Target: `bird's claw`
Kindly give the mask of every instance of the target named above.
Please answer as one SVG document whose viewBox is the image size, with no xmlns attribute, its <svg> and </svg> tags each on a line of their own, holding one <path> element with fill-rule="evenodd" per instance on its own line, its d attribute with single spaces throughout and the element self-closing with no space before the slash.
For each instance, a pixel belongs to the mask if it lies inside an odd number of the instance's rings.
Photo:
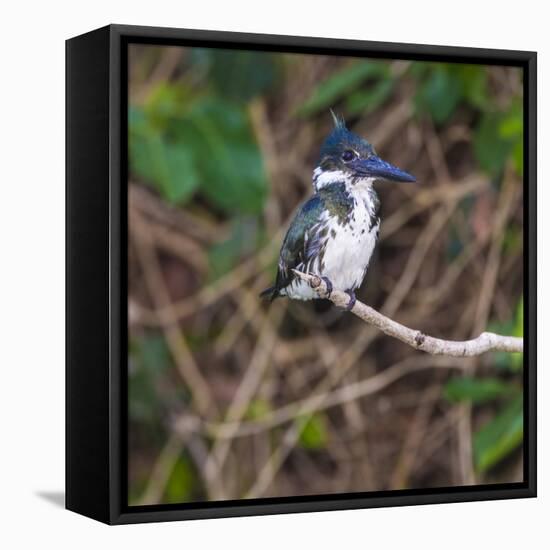
<svg viewBox="0 0 550 550">
<path fill-rule="evenodd" d="M 333 290 L 333 286 L 332 283 L 328 277 L 324 277 L 324 276 L 320 278 L 325 282 L 326 288 L 326 295 L 329 299 Z"/>
<path fill-rule="evenodd" d="M 348 295 L 350 299 L 346 307 L 345 308 L 346 311 L 351 311 L 353 308 L 356 302 L 356 298 L 355 294 L 353 290 L 349 290 L 345 291 Z"/>
</svg>

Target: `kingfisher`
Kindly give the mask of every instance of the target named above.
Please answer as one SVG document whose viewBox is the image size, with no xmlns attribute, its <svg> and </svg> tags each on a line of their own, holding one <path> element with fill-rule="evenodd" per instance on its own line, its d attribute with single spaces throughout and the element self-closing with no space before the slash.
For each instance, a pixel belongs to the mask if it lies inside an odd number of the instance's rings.
<svg viewBox="0 0 550 550">
<path fill-rule="evenodd" d="M 332 112 L 334 127 L 322 145 L 318 161 L 313 173 L 313 195 L 299 207 L 287 231 L 281 247 L 275 284 L 262 292 L 259 296 L 273 299 L 283 296 L 298 300 L 311 300 L 319 297 L 316 291 L 306 282 L 297 277 L 293 269 L 321 277 L 326 284 L 328 297 L 334 289 L 346 292 L 350 298 L 346 309 L 351 310 L 356 302 L 355 291 L 362 284 L 379 235 L 380 221 L 380 202 L 373 185 L 377 181 L 396 182 L 416 182 L 415 177 L 380 158 L 367 140 L 348 130 L 343 119 Z"/>
</svg>

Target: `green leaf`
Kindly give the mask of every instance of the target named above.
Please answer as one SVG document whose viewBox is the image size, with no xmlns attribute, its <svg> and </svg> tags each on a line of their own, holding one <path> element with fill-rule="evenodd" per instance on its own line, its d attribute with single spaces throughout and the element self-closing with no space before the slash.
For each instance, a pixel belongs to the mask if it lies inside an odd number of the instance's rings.
<svg viewBox="0 0 550 550">
<path fill-rule="evenodd" d="M 524 333 L 524 306 L 523 295 L 518 302 L 516 308 L 515 323 L 513 335 L 519 337 L 523 337 Z"/>
<path fill-rule="evenodd" d="M 518 140 L 513 146 L 512 155 L 513 164 L 517 174 L 523 177 L 524 155 L 524 151 L 523 142 Z"/>
<path fill-rule="evenodd" d="M 438 65 L 431 73 L 429 77 L 424 83 L 418 91 L 415 99 L 417 108 L 421 112 L 429 112 L 433 119 L 438 124 L 442 124 L 448 120 L 458 105 L 462 97 L 462 88 L 460 80 L 454 72 L 446 70 L 444 66 Z"/>
<path fill-rule="evenodd" d="M 474 460 L 476 468 L 479 472 L 484 472 L 497 464 L 519 446 L 523 440 L 523 396 L 521 395 L 512 401 L 492 420 L 480 429 L 474 436 L 473 440 Z"/>
<path fill-rule="evenodd" d="M 166 189 L 166 197 L 170 202 L 181 204 L 187 201 L 193 192 L 197 187 L 199 182 L 191 152 L 178 145 L 166 144 L 163 149 L 165 168 L 165 179 L 164 186 Z"/>
<path fill-rule="evenodd" d="M 172 203 L 183 204 L 191 195 L 198 185 L 198 178 L 191 152 L 185 149 L 183 145 L 170 144 L 152 129 L 149 133 L 140 134 L 139 132 L 130 133 L 129 145 L 130 169 L 135 175 L 147 183 L 153 184 L 166 200 Z"/>
<path fill-rule="evenodd" d="M 162 503 L 181 503 L 190 500 L 194 489 L 196 476 L 188 459 L 183 454 L 176 463 L 171 473 L 166 486 L 165 493 Z"/>
<path fill-rule="evenodd" d="M 155 182 L 156 178 L 156 172 L 153 160 L 152 148 L 150 145 L 152 139 L 158 139 L 159 137 L 154 137 L 140 131 L 130 126 L 128 148 L 130 169 L 131 175 L 141 180 L 158 188 Z"/>
<path fill-rule="evenodd" d="M 355 115 L 360 113 L 367 114 L 373 111 L 382 105 L 389 97 L 394 87 L 395 81 L 389 78 L 381 80 L 369 89 L 364 91 L 357 91 L 350 95 L 346 102 L 346 110 L 349 115 Z"/>
<path fill-rule="evenodd" d="M 154 100 L 150 99 L 146 107 L 132 107 L 129 114 L 129 146 L 130 170 L 134 176 L 156 188 L 167 201 L 183 205 L 197 190 L 215 207 L 229 214 L 256 214 L 262 211 L 268 190 L 262 157 L 250 127 L 246 110 L 242 107 L 210 95 L 196 97 L 180 106 L 177 99 L 188 96 L 189 91 L 171 92 L 167 86 L 157 89 Z M 182 83 L 170 85 L 175 88 L 183 88 Z"/>
<path fill-rule="evenodd" d="M 246 218 L 240 218 L 234 221 L 229 237 L 214 245 L 210 249 L 208 254 L 210 270 L 209 271 L 211 280 L 214 280 L 227 273 L 238 264 L 239 261 L 253 253 L 257 248 L 260 243 L 261 237 L 257 220 L 253 218 L 248 217 Z"/>
<path fill-rule="evenodd" d="M 461 103 L 466 103 L 477 109 L 486 110 L 489 100 L 486 68 L 482 66 L 457 63 L 453 64 L 429 63 L 421 65 L 420 69 L 413 65 L 411 72 L 421 83 L 415 98 L 416 105 L 419 112 L 429 112 L 436 124 L 441 125 L 448 121 Z"/>
<path fill-rule="evenodd" d="M 523 227 L 518 224 L 511 223 L 506 227 L 504 231 L 503 244 L 503 253 L 505 256 L 510 255 L 514 255 L 522 250 L 523 242 Z"/>
<path fill-rule="evenodd" d="M 499 133 L 501 137 L 506 138 L 517 137 L 523 135 L 523 121 L 519 113 L 514 112 L 509 115 L 502 120 L 499 126 Z"/>
<path fill-rule="evenodd" d="M 141 366 L 150 372 L 157 374 L 168 368 L 171 363 L 171 357 L 165 341 L 164 337 L 160 335 L 153 335 L 149 336 L 145 336 L 132 342 L 132 350 L 136 355 Z"/>
<path fill-rule="evenodd" d="M 523 295 L 518 302 L 515 315 L 514 326 L 512 334 L 517 337 L 524 337 L 524 308 Z M 511 370 L 516 372 L 521 370 L 523 367 L 523 353 L 512 353 L 510 359 L 510 366 Z"/>
<path fill-rule="evenodd" d="M 374 61 L 363 61 L 359 62 L 355 62 L 334 73 L 318 85 L 313 92 L 310 98 L 300 105 L 297 110 L 297 114 L 303 116 L 309 116 L 321 110 L 327 109 L 343 96 L 355 89 L 364 81 L 369 78 L 386 76 L 388 71 L 387 66 L 382 63 Z"/>
<path fill-rule="evenodd" d="M 328 434 L 325 417 L 319 413 L 316 413 L 311 416 L 302 418 L 301 423 L 301 430 L 299 440 L 300 445 L 306 449 L 311 450 L 317 450 L 325 447 L 328 441 Z"/>
<path fill-rule="evenodd" d="M 504 114 L 499 126 L 499 134 L 501 138 L 511 143 L 511 155 L 514 168 L 519 175 L 523 176 L 523 104 L 519 101 L 515 101 L 510 106 L 507 112 Z"/>
<path fill-rule="evenodd" d="M 250 420 L 260 420 L 269 414 L 271 407 L 269 402 L 264 399 L 258 398 L 251 401 L 246 412 L 245 417 Z"/>
<path fill-rule="evenodd" d="M 235 50 L 223 50 L 213 49 L 208 51 L 210 59 L 210 76 L 217 93 L 231 101 L 246 102 L 270 89 L 277 82 L 278 68 L 274 58 L 270 53 L 262 52 L 245 51 Z"/>
<path fill-rule="evenodd" d="M 163 337 L 155 335 L 131 339 L 129 343 L 128 393 L 129 409 L 129 417 L 131 421 L 138 422 L 154 430 L 158 427 L 164 410 L 158 406 L 157 383 L 160 377 L 172 365 L 169 352 Z"/>
<path fill-rule="evenodd" d="M 487 109 L 489 98 L 487 80 L 487 70 L 485 66 L 474 65 L 458 64 L 452 67 L 456 72 L 461 83 L 462 91 L 462 95 L 469 104 L 481 110 Z"/>
<path fill-rule="evenodd" d="M 451 402 L 467 401 L 474 403 L 482 403 L 515 393 L 519 390 L 518 389 L 495 378 L 489 378 L 479 379 L 469 377 L 455 378 L 446 383 L 444 390 L 444 396 Z"/>
<path fill-rule="evenodd" d="M 192 151 L 201 176 L 201 191 L 209 200 L 214 205 L 229 213 L 256 214 L 261 212 L 267 196 L 268 187 L 262 157 L 251 132 L 245 111 L 235 106 L 213 98 L 205 99 L 193 105 L 186 119 L 179 124 L 178 131 L 180 137 Z"/>
<path fill-rule="evenodd" d="M 515 100 L 505 112 L 486 113 L 481 120 L 474 135 L 474 152 L 482 169 L 494 176 L 500 175 L 507 160 L 511 158 L 515 170 L 521 176 L 523 172 L 523 108 L 521 102 Z"/>
<path fill-rule="evenodd" d="M 149 126 L 154 130 L 158 132 L 165 132 L 173 121 L 183 116 L 188 108 L 188 106 L 193 99 L 191 90 L 181 83 L 159 82 L 148 95 L 142 108 Z"/>
<path fill-rule="evenodd" d="M 497 176 L 502 173 L 503 169 L 512 147 L 510 141 L 502 137 L 499 132 L 500 125 L 502 121 L 502 116 L 498 113 L 486 113 L 483 117 L 475 132 L 473 143 L 475 155 L 481 168 L 493 176 Z"/>
</svg>

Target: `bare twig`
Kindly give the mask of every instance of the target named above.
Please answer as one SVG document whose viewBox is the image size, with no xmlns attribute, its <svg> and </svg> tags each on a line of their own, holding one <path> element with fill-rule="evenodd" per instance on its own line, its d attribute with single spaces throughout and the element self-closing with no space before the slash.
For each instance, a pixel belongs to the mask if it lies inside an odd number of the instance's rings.
<svg viewBox="0 0 550 550">
<path fill-rule="evenodd" d="M 179 456 L 181 455 L 184 445 L 179 436 L 173 433 L 168 439 L 158 456 L 155 462 L 151 473 L 149 477 L 145 491 L 140 499 L 139 504 L 143 505 L 152 504 L 158 504 L 161 500 L 170 476 Z"/>
<path fill-rule="evenodd" d="M 376 394 L 403 377 L 413 373 L 432 368 L 451 369 L 466 369 L 467 365 L 462 361 L 445 357 L 431 358 L 422 358 L 418 355 L 403 360 L 370 377 L 333 390 L 315 394 L 296 402 L 285 405 L 273 411 L 259 420 L 246 422 L 225 422 L 221 424 L 206 424 L 205 427 L 215 438 L 224 439 L 249 436 L 258 434 L 299 418 L 349 402 L 353 400 Z"/>
<path fill-rule="evenodd" d="M 277 339 L 276 329 L 281 321 L 285 307 L 278 307 L 271 312 L 264 319 L 258 342 L 254 351 L 247 369 L 227 411 L 225 422 L 234 422 L 232 430 L 236 431 L 263 379 L 264 373 L 269 366 L 272 350 L 276 343 Z M 204 466 L 205 471 L 210 479 L 218 480 L 215 486 L 217 498 L 226 498 L 221 475 L 223 466 L 230 451 L 231 441 L 223 441 L 218 438 L 214 444 Z"/>
<path fill-rule="evenodd" d="M 368 379 L 348 386 L 327 394 L 321 394 L 305 399 L 294 413 L 293 418 L 302 420 L 302 424 L 295 420 L 284 434 L 280 445 L 276 447 L 269 459 L 265 464 L 254 484 L 244 498 L 256 498 L 262 495 L 267 489 L 296 443 L 301 433 L 300 427 L 311 418 L 314 412 L 336 405 L 345 403 L 363 396 L 375 393 L 386 386 L 408 373 L 427 368 L 437 366 L 453 368 L 463 368 L 461 364 L 447 358 L 432 359 L 420 362 L 412 357 Z M 273 414 L 269 422 L 279 421 L 290 408 L 285 407 L 279 410 L 279 414 Z"/>
<path fill-rule="evenodd" d="M 163 312 L 161 319 L 166 343 L 172 355 L 178 371 L 191 393 L 192 399 L 200 413 L 206 416 L 215 407 L 215 403 L 212 399 L 209 386 L 197 364 L 178 325 L 177 320 L 171 308 L 171 299 L 164 280 L 154 243 L 150 234 L 145 230 L 140 217 L 137 213 L 132 219 L 133 235 L 139 260 L 143 270 L 145 281 L 155 306 Z"/>
<path fill-rule="evenodd" d="M 412 419 L 408 434 L 404 441 L 397 461 L 390 479 L 389 486 L 394 489 L 403 489 L 408 487 L 409 479 L 414 468 L 422 443 L 430 428 L 429 424 L 430 418 L 435 407 L 437 398 L 441 396 L 441 384 L 437 383 L 430 386 L 417 398 L 419 403 L 415 414 Z"/>
<path fill-rule="evenodd" d="M 512 210 L 518 187 L 509 165 L 506 172 L 492 229 L 492 241 L 479 291 L 473 326 L 472 335 L 480 332 L 487 323 L 490 314 L 491 306 L 495 292 L 501 261 L 502 242 L 505 234 L 504 229 Z M 458 405 L 461 412 L 458 424 L 458 432 L 461 451 L 460 456 L 460 465 L 463 481 L 467 484 L 476 484 L 476 475 L 473 467 L 472 430 L 472 403 L 465 402 Z M 475 363 L 471 362 L 469 375 L 473 375 L 475 368 Z"/>
<path fill-rule="evenodd" d="M 416 349 L 435 355 L 443 355 L 457 357 L 473 357 L 492 350 L 511 352 L 523 352 L 523 338 L 504 336 L 488 332 L 483 332 L 476 338 L 466 341 L 450 341 L 428 336 L 419 331 L 407 327 L 383 315 L 360 301 L 357 301 L 350 311 L 367 323 L 375 326 L 388 335 L 398 339 Z M 328 298 L 337 306 L 346 308 L 350 299 L 348 295 L 341 291 L 335 290 L 328 296 L 326 283 L 318 276 L 294 270 L 295 274 L 310 285 L 321 298 Z"/>
</svg>

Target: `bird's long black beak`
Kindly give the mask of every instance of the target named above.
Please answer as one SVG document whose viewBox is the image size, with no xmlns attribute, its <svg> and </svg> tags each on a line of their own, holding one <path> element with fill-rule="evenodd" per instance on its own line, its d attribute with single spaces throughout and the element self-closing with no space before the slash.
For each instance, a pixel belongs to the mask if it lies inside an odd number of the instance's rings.
<svg viewBox="0 0 550 550">
<path fill-rule="evenodd" d="M 376 179 L 397 182 L 416 182 L 416 178 L 410 174 L 381 159 L 377 155 L 373 155 L 366 159 L 357 159 L 354 163 L 353 167 L 362 177 L 371 177 Z"/>
</svg>

